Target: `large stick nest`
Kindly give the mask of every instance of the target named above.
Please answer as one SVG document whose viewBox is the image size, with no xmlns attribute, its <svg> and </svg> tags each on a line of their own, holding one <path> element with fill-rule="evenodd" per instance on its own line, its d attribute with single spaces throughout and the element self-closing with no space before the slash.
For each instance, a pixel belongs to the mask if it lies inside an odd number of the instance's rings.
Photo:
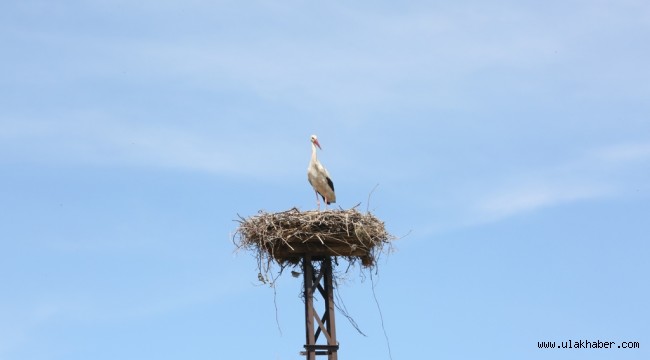
<svg viewBox="0 0 650 360">
<path fill-rule="evenodd" d="M 355 209 L 343 210 L 309 211 L 302 212 L 294 208 L 287 211 L 276 213 L 260 211 L 258 215 L 247 218 L 240 217 L 239 226 L 234 236 L 234 242 L 239 249 L 243 248 L 256 254 L 260 270 L 268 269 L 272 262 L 277 262 L 281 267 L 298 264 L 303 256 L 307 254 L 313 257 L 342 256 L 352 263 L 360 260 L 364 267 L 373 267 L 379 255 L 394 237 L 385 230 L 384 223 L 370 213 L 360 213 Z"/>
</svg>

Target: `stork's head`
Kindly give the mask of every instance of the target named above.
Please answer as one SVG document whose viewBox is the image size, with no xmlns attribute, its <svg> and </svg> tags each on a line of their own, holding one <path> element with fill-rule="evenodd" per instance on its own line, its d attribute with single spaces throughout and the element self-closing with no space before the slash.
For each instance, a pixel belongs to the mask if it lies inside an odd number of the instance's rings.
<svg viewBox="0 0 650 360">
<path fill-rule="evenodd" d="M 318 141 L 318 139 L 316 135 L 312 135 L 311 138 L 311 142 L 316 145 L 320 150 L 321 148 L 321 147 Z"/>
</svg>

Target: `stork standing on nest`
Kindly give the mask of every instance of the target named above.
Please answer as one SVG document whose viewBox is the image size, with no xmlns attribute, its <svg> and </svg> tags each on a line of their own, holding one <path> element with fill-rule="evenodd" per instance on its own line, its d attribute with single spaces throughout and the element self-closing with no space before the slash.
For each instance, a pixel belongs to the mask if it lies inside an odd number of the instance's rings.
<svg viewBox="0 0 650 360">
<path fill-rule="evenodd" d="M 318 210 L 320 210 L 320 202 L 319 195 L 321 196 L 326 204 L 326 209 L 329 204 L 337 202 L 336 200 L 333 183 L 328 172 L 322 164 L 317 160 L 316 147 L 321 148 L 316 135 L 311 135 L 312 150 L 312 154 L 307 173 L 309 183 L 313 186 L 316 195 Z"/>
</svg>

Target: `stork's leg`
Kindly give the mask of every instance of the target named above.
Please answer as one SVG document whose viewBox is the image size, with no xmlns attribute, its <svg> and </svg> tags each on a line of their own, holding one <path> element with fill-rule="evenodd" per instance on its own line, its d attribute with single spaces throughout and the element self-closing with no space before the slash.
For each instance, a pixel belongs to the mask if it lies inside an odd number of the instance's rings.
<svg viewBox="0 0 650 360">
<path fill-rule="evenodd" d="M 316 197 L 317 201 L 317 207 L 320 212 L 320 200 L 318 192 L 315 190 Z"/>
</svg>

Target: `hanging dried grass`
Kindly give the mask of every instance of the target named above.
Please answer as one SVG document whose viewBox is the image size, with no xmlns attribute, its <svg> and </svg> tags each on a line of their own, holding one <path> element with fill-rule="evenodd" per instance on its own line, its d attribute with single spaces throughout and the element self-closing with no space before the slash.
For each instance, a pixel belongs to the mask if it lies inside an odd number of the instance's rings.
<svg viewBox="0 0 650 360">
<path fill-rule="evenodd" d="M 387 245 L 390 250 L 390 241 L 394 239 L 385 229 L 384 224 L 369 212 L 364 214 L 359 212 L 354 208 L 347 210 L 308 211 L 302 212 L 295 208 L 277 214 L 260 211 L 258 215 L 247 218 L 240 217 L 239 226 L 234 236 L 234 242 L 238 249 L 245 249 L 256 254 L 260 272 L 267 272 L 273 261 L 282 266 L 298 264 L 305 253 L 314 257 L 325 256 L 338 256 L 343 257 L 352 264 L 360 260 L 363 267 L 373 267 L 378 256 Z"/>
</svg>

